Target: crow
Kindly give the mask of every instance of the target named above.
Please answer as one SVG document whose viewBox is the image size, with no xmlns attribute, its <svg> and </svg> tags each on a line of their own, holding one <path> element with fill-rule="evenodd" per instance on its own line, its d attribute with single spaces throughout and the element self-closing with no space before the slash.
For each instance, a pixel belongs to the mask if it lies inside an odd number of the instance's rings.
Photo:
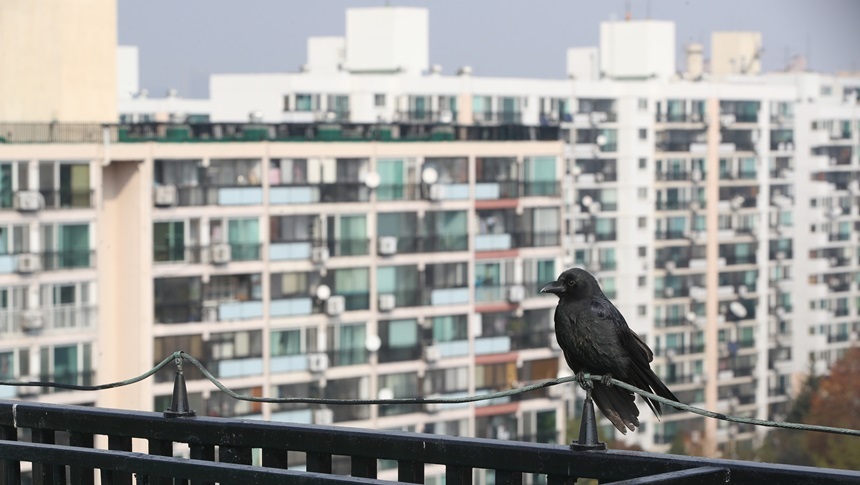
<svg viewBox="0 0 860 485">
<path fill-rule="evenodd" d="M 540 293 L 555 293 L 559 298 L 554 317 L 556 337 L 568 365 L 580 378 L 582 384 L 582 373 L 603 375 L 601 382 L 594 382 L 591 392 L 594 401 L 602 412 L 623 435 L 629 430 L 634 431 L 639 424 L 638 417 L 639 411 L 634 402 L 636 396 L 631 392 L 609 383 L 610 376 L 665 398 L 677 401 L 675 396 L 651 369 L 649 364 L 653 359 L 653 352 L 638 335 L 630 329 L 621 313 L 607 298 L 592 275 L 579 267 L 565 270 L 556 280 L 542 287 Z M 661 414 L 661 403 L 643 398 L 658 418 Z"/>
</svg>

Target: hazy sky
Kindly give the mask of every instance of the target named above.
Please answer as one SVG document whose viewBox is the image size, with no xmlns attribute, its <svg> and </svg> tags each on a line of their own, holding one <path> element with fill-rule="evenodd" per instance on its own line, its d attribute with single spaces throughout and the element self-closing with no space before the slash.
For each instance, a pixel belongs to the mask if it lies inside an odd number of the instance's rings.
<svg viewBox="0 0 860 485">
<path fill-rule="evenodd" d="M 209 73 L 281 72 L 294 71 L 305 61 L 307 36 L 344 35 L 346 7 L 385 5 L 385 0 L 242 0 L 119 0 L 119 44 L 139 46 L 141 85 L 154 96 L 162 96 L 168 88 L 177 88 L 183 96 L 207 97 Z M 599 45 L 599 21 L 623 17 L 626 1 L 540 0 L 390 0 L 391 5 L 426 6 L 430 12 L 430 62 L 442 65 L 444 73 L 454 73 L 459 66 L 471 64 L 476 75 L 564 78 L 566 47 Z M 860 0 L 629 0 L 633 18 L 650 18 L 676 21 L 677 68 L 683 68 L 683 44 L 693 40 L 704 43 L 707 51 L 712 30 L 757 30 L 763 32 L 763 69 L 781 69 L 792 54 L 807 55 L 811 69 L 827 72 L 860 68 Z"/>
</svg>

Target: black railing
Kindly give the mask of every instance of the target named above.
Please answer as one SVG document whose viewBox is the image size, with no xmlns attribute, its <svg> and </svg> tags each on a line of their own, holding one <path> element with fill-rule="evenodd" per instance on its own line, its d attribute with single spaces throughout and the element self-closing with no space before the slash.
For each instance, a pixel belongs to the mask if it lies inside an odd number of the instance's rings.
<svg viewBox="0 0 860 485">
<path fill-rule="evenodd" d="M 532 247 L 542 247 L 557 246 L 561 244 L 561 238 L 560 233 L 556 231 L 548 232 L 541 232 L 527 231 L 514 233 L 515 246 L 519 248 Z"/>
<path fill-rule="evenodd" d="M 342 122 L 335 125 L 319 123 L 204 123 L 180 124 L 159 122 L 123 124 L 51 123 L 0 123 L 0 143 L 102 143 L 106 140 L 117 143 L 161 142 L 168 143 L 243 142 L 275 141 L 280 142 L 329 141 L 441 141 L 458 140 L 463 141 L 500 140 L 560 140 L 561 131 L 558 125 L 538 126 L 524 126 L 518 113 L 491 113 L 488 118 L 497 120 L 498 126 L 455 125 L 440 127 L 434 123 L 424 123 L 366 124 Z M 445 136 L 439 136 L 437 128 L 446 128 Z M 476 116 L 476 120 L 482 120 L 483 116 Z"/>
<path fill-rule="evenodd" d="M 80 191 L 74 190 L 64 190 L 41 190 L 39 191 L 44 199 L 44 208 L 49 210 L 52 209 L 64 209 L 87 208 L 92 208 L 93 190 L 84 190 Z"/>
<path fill-rule="evenodd" d="M 464 251 L 468 249 L 468 235 L 465 234 L 461 235 L 433 235 L 422 237 L 422 252 L 439 252 Z"/>
<path fill-rule="evenodd" d="M 595 479 L 603 483 L 634 479 L 639 483 L 722 483 L 741 484 L 858 483 L 860 473 L 853 471 L 624 451 L 578 451 L 562 445 L 338 427 L 266 422 L 209 417 L 164 418 L 163 414 L 82 407 L 0 401 L 0 477 L 4 484 L 15 485 L 27 479 L 20 462 L 31 462 L 33 483 L 93 483 L 97 473 L 103 483 L 141 483 L 162 484 L 178 482 L 274 485 L 278 484 L 391 483 L 376 480 L 381 459 L 395 463 L 399 482 L 424 483 L 426 464 L 442 465 L 446 483 L 452 485 L 472 483 L 480 470 L 492 470 L 496 483 L 520 483 L 528 473 L 551 485 L 573 483 L 577 477 Z M 335 418 L 360 419 L 368 414 L 366 406 L 334 406 Z M 148 442 L 148 453 L 131 452 L 134 439 Z M 173 457 L 174 444 L 190 450 L 190 458 Z M 340 456 L 350 462 L 344 471 L 332 467 Z M 95 448 L 96 437 L 106 437 L 108 449 Z M 261 449 L 260 465 L 253 465 L 253 449 Z M 332 475 L 337 470 L 352 476 Z M 306 471 L 286 469 L 303 466 Z M 340 409 L 349 416 L 337 416 Z"/>
<path fill-rule="evenodd" d="M 202 321 L 202 303 L 198 301 L 161 302 L 155 301 L 154 308 L 155 323 L 168 324 L 198 322 Z"/>
<path fill-rule="evenodd" d="M 360 256 L 369 254 L 369 239 L 339 239 L 335 240 L 327 240 L 327 246 L 331 257 L 342 256 Z"/>
<path fill-rule="evenodd" d="M 42 258 L 42 270 L 60 270 L 67 269 L 90 268 L 94 267 L 95 259 L 95 252 L 91 250 L 67 250 L 56 252 L 44 252 L 41 254 Z"/>
<path fill-rule="evenodd" d="M 421 185 L 417 184 L 385 184 L 383 185 L 379 185 L 375 190 L 378 201 L 381 201 L 421 200 L 423 197 L 421 191 Z"/>
</svg>

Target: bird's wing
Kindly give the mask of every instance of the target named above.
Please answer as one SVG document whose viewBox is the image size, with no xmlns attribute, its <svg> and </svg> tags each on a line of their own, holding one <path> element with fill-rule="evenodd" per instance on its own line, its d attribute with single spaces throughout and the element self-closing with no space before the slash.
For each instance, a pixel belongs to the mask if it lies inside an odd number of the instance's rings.
<svg viewBox="0 0 860 485">
<path fill-rule="evenodd" d="M 601 324 L 614 327 L 622 345 L 635 365 L 643 365 L 647 367 L 649 363 L 653 360 L 653 354 L 651 350 L 637 334 L 631 330 L 623 316 L 613 304 L 607 300 L 597 298 L 592 301 L 592 312 L 597 318 L 601 320 Z"/>
<path fill-rule="evenodd" d="M 677 400 L 674 395 L 651 369 L 649 364 L 653 359 L 653 352 L 637 334 L 629 328 L 624 318 L 614 305 L 607 300 L 595 299 L 592 303 L 592 311 L 607 325 L 613 325 L 617 330 L 620 342 L 630 359 L 630 365 L 625 376 L 619 376 L 627 379 L 628 383 L 645 390 L 651 390 L 655 393 L 668 399 Z M 647 404 L 658 417 L 662 414 L 660 403 L 643 397 Z"/>
</svg>

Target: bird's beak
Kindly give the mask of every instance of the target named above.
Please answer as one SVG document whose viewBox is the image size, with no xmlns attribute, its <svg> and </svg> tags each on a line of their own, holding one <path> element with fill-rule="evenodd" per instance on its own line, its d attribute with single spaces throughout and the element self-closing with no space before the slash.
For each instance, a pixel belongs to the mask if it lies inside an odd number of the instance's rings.
<svg viewBox="0 0 860 485">
<path fill-rule="evenodd" d="M 552 282 L 547 284 L 541 288 L 540 293 L 553 293 L 557 294 L 562 293 L 564 289 L 563 284 L 557 281 Z"/>
</svg>

